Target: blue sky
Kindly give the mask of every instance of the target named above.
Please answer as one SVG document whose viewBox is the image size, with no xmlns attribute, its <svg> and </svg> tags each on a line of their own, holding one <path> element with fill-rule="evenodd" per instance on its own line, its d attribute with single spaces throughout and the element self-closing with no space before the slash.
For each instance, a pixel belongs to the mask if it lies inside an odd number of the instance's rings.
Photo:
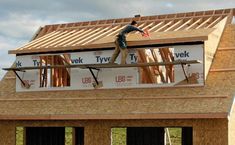
<svg viewBox="0 0 235 145">
<path fill-rule="evenodd" d="M 131 17 L 137 14 L 141 14 L 142 16 L 163 14 L 172 13 L 194 11 L 199 11 L 215 9 L 231 8 L 235 8 L 235 0 L 225 0 L 221 1 L 215 0 L 168 0 L 170 1 L 162 0 L 75 0 L 13 0 L 0 0 L 0 62 L 0 80 L 5 73 L 1 68 L 10 67 L 14 61 L 16 55 L 8 55 L 8 50 L 15 49 L 27 43 L 31 38 L 40 26 L 43 26 L 47 24 L 74 22 L 92 20 L 103 19 L 118 18 L 127 17 Z"/>
</svg>

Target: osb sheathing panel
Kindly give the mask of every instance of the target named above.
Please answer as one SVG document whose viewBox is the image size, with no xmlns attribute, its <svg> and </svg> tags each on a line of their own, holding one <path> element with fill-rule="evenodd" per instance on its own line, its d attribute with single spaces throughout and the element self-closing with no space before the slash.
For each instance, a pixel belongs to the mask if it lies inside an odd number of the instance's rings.
<svg viewBox="0 0 235 145">
<path fill-rule="evenodd" d="M 235 68 L 235 50 L 228 50 L 224 51 L 220 50 L 222 51 L 217 51 L 216 56 L 217 57 L 222 58 L 220 59 L 216 59 L 214 60 L 214 64 L 212 65 L 212 69 L 224 69 Z"/>
<path fill-rule="evenodd" d="M 5 79 L 0 87 L 1 91 L 0 112 L 1 115 L 32 115 L 55 114 L 117 114 L 140 113 L 200 113 L 223 112 L 227 112 L 230 106 L 231 98 L 222 97 L 214 98 L 191 98 L 186 96 L 214 95 L 229 96 L 233 94 L 235 86 L 235 73 L 231 72 L 213 72 L 208 76 L 207 85 L 204 87 L 182 88 L 168 88 L 162 89 L 158 88 L 150 89 L 135 89 L 105 90 L 83 91 L 73 91 L 43 92 L 19 93 L 15 93 L 15 79 Z M 176 96 L 172 98 L 165 99 L 163 98 L 169 96 Z M 135 97 L 135 99 L 128 99 L 128 97 Z M 187 98 L 180 98 L 183 96 Z M 146 97 L 146 99 L 142 98 Z"/>
<path fill-rule="evenodd" d="M 235 143 L 235 105 L 234 103 L 230 113 L 229 120 L 229 125 L 228 123 L 229 128 L 228 132 L 229 138 L 229 145 L 234 145 Z"/>
<path fill-rule="evenodd" d="M 184 126 L 193 127 L 193 145 L 224 145 L 228 144 L 228 123 L 227 119 L 199 119 L 195 120 L 128 120 L 116 121 L 112 120 L 106 121 L 108 120 L 86 121 L 9 121 L 0 121 L 0 145 L 15 145 L 15 127 L 23 127 L 32 126 L 36 127 L 41 126 L 39 127 L 45 126 L 43 127 L 64 126 L 75 127 L 77 126 L 85 128 L 85 145 L 110 145 L 111 141 L 111 128 L 114 127 L 182 127 Z"/>
<path fill-rule="evenodd" d="M 220 46 L 219 44 L 220 48 L 232 47 L 235 47 L 235 25 L 233 24 L 229 24 L 231 25 L 227 25 L 222 38 L 221 41 Z"/>
<path fill-rule="evenodd" d="M 204 87 L 181 87 L 137 89 L 111 89 L 80 91 L 55 91 L 35 92 L 15 93 L 15 75 L 11 72 L 5 76 L 0 85 L 0 111 L 1 115 L 28 115 L 67 114 L 135 114 L 158 113 L 221 113 L 228 112 L 231 106 L 231 101 L 235 91 L 235 71 L 226 71 L 222 72 L 210 72 L 207 79 Z M 235 59 L 231 57 L 231 54 L 235 54 L 235 50 L 229 51 L 218 51 L 213 62 L 212 67 L 214 69 L 224 69 L 233 67 L 235 63 Z M 223 38 L 231 33 L 230 29 L 235 27 L 233 25 L 229 25 L 222 37 L 222 43 L 227 40 Z M 227 97 L 212 97 L 214 96 L 229 96 Z M 191 96 L 199 96 L 198 98 Z M 209 95 L 212 98 L 208 98 Z M 165 96 L 168 99 L 164 99 Z"/>
</svg>

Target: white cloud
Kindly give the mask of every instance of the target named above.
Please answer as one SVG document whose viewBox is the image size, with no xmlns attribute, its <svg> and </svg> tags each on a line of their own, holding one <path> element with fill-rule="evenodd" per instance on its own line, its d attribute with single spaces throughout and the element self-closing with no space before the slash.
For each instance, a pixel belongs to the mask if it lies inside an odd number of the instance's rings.
<svg viewBox="0 0 235 145">
<path fill-rule="evenodd" d="M 9 17 L 2 20 L 1 19 L 0 27 L 3 28 L 5 28 L 0 31 L 1 36 L 2 35 L 8 37 L 20 39 L 25 38 L 23 39 L 27 38 L 29 39 L 32 35 L 39 27 L 49 23 L 49 21 L 43 21 L 39 19 L 34 18 L 30 15 L 23 15 L 15 13 L 12 13 L 8 16 Z"/>
</svg>

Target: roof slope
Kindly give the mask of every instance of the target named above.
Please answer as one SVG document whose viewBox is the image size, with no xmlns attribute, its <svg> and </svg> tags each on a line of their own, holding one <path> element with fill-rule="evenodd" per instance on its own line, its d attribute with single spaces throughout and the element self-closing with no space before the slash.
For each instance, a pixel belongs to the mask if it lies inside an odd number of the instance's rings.
<svg viewBox="0 0 235 145">
<path fill-rule="evenodd" d="M 161 119 L 194 118 L 227 118 L 233 105 L 235 90 L 235 43 L 234 39 L 235 31 L 235 25 L 226 25 L 226 28 L 221 39 L 219 48 L 216 53 L 213 63 L 210 70 L 204 87 L 183 87 L 161 88 L 129 89 L 118 89 L 72 91 L 63 91 L 33 92 L 15 92 L 15 76 L 12 72 L 8 72 L 0 83 L 0 120 L 13 120 L 18 119 L 27 120 L 36 119 L 40 120 L 81 119 Z"/>
<path fill-rule="evenodd" d="M 138 27 L 142 29 L 148 29 L 151 36 L 158 36 L 150 39 L 156 43 L 155 39 L 158 40 L 158 43 L 169 43 L 193 41 L 198 41 L 207 40 L 207 37 L 212 30 L 213 27 L 226 17 L 232 16 L 234 9 L 223 9 L 221 10 L 217 10 L 194 12 L 163 15 L 139 17 L 130 18 L 114 19 L 94 21 L 73 23 L 52 25 L 48 25 L 42 28 L 35 37 L 33 41 L 15 50 L 8 51 L 13 54 L 28 53 L 36 53 L 54 51 L 78 50 L 83 49 L 114 47 L 114 38 L 118 33 L 122 29 L 129 23 L 133 20 L 138 20 Z M 130 43 L 129 46 L 138 45 L 145 45 L 149 43 L 149 38 L 145 38 L 144 38 L 134 34 L 127 40 L 138 43 Z M 101 45 L 109 42 L 109 45 Z M 179 35 L 181 32 L 185 35 Z M 163 34 L 169 34 L 167 35 L 161 35 Z"/>
</svg>

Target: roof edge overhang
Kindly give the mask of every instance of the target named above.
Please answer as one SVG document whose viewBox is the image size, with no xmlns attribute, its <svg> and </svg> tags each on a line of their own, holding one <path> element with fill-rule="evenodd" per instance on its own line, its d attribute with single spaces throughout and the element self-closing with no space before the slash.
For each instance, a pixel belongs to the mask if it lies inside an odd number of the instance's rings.
<svg viewBox="0 0 235 145">
<path fill-rule="evenodd" d="M 158 114 L 111 114 L 93 114 L 69 115 L 0 115 L 0 120 L 125 120 L 138 119 L 142 120 L 157 119 L 225 119 L 228 117 L 228 113 L 226 112 L 223 112 L 219 113 L 182 113 Z"/>
<path fill-rule="evenodd" d="M 172 38 L 154 39 L 148 40 L 134 41 L 132 40 L 127 42 L 127 45 L 132 48 L 142 48 L 148 46 L 167 46 L 182 43 L 180 44 L 186 43 L 184 44 L 190 43 L 194 43 L 202 42 L 202 43 L 207 40 L 208 40 L 208 36 L 203 35 L 201 36 L 183 37 L 176 38 Z M 77 46 L 58 47 L 49 47 L 45 49 L 37 49 L 35 52 L 35 49 L 31 50 L 9 50 L 8 53 L 11 54 L 27 54 L 44 53 L 57 52 L 76 51 L 83 51 L 108 49 L 114 48 L 115 46 L 114 42 L 107 42 L 109 43 L 90 44 L 89 45 Z"/>
</svg>

